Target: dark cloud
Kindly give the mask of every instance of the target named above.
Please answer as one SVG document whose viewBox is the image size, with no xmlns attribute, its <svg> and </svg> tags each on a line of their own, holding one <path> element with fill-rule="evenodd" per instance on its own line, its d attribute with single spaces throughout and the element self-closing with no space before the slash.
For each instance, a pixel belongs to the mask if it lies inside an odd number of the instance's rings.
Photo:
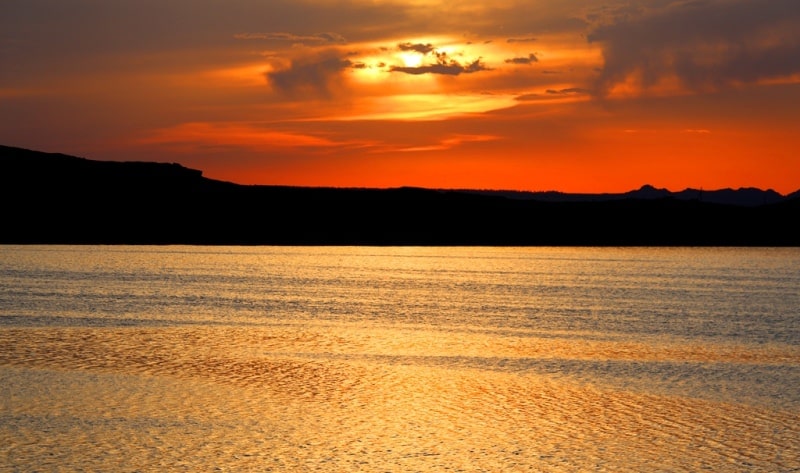
<svg viewBox="0 0 800 473">
<path fill-rule="evenodd" d="M 445 52 L 434 52 L 437 63 L 411 67 L 405 66 L 391 66 L 390 72 L 400 72 L 408 74 L 417 75 L 426 74 L 459 75 L 463 73 L 472 73 L 482 71 L 489 70 L 482 62 L 480 58 L 466 64 L 462 64 L 455 60 L 449 58 Z"/>
<path fill-rule="evenodd" d="M 420 43 L 411 43 L 407 42 L 398 44 L 398 48 L 402 51 L 414 51 L 424 55 L 433 52 L 434 48 L 432 44 L 428 43 L 424 44 Z"/>
<path fill-rule="evenodd" d="M 506 58 L 505 63 L 526 65 L 538 62 L 538 58 L 532 53 L 527 57 L 518 57 L 507 59 Z"/>
<path fill-rule="evenodd" d="M 337 83 L 342 71 L 349 68 L 359 66 L 335 53 L 329 52 L 321 55 L 293 60 L 290 66 L 285 69 L 266 73 L 265 76 L 271 85 L 280 92 L 294 95 L 299 93 L 326 96 L 331 95 L 332 90 Z"/>
<path fill-rule="evenodd" d="M 447 63 L 439 63 L 412 67 L 394 66 L 390 68 L 390 72 L 400 72 L 415 75 L 419 75 L 429 73 L 447 75 L 459 75 L 463 73 L 471 73 L 485 70 L 489 70 L 478 59 L 465 65 L 461 65 L 454 61 Z"/>
<path fill-rule="evenodd" d="M 717 90 L 730 85 L 755 82 L 764 79 L 786 77 L 800 72 L 800 2 L 796 0 L 696 0 L 685 2 L 674 2 L 666 6 L 648 11 L 626 11 L 595 27 L 587 37 L 589 42 L 602 44 L 605 62 L 596 84 L 599 94 L 607 93 L 615 85 L 636 77 L 643 90 L 653 86 L 664 79 L 675 77 L 686 87 L 695 90 Z"/>
<path fill-rule="evenodd" d="M 537 38 L 533 37 L 529 37 L 527 38 L 511 38 L 507 39 L 507 43 L 526 43 L 533 42 L 537 41 Z"/>
</svg>

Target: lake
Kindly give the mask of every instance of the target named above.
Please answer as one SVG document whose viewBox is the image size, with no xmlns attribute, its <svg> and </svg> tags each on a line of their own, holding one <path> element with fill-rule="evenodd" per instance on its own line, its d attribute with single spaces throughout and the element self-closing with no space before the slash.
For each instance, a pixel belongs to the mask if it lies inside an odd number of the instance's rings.
<svg viewBox="0 0 800 473">
<path fill-rule="evenodd" d="M 103 471 L 484 472 L 800 471 L 800 248 L 378 247 L 32 246 L 0 246 L 0 471 Z"/>
</svg>

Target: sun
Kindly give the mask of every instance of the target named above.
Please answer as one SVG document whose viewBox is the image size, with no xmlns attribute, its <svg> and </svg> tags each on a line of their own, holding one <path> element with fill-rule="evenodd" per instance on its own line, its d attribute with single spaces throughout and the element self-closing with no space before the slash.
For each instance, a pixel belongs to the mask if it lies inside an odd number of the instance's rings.
<svg viewBox="0 0 800 473">
<path fill-rule="evenodd" d="M 403 63 L 404 67 L 421 67 L 423 60 L 423 55 L 419 53 L 415 52 L 401 52 L 397 54 L 399 58 Z"/>
</svg>

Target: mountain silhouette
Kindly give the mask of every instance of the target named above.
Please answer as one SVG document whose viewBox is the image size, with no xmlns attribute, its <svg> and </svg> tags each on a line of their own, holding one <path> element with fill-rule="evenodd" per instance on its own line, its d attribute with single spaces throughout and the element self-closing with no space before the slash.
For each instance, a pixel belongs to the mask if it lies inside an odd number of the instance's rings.
<svg viewBox="0 0 800 473">
<path fill-rule="evenodd" d="M 458 245 L 733 246 L 800 246 L 800 234 L 794 225 L 800 215 L 800 192 L 785 196 L 769 190 L 749 189 L 708 191 L 688 189 L 677 193 L 648 186 L 622 194 L 578 194 L 474 190 L 447 190 L 406 187 L 387 189 L 240 185 L 206 178 L 200 171 L 169 163 L 96 161 L 73 156 L 0 146 L 0 186 L 5 208 L 0 243 L 39 244 L 185 244 L 232 245 Z"/>
<path fill-rule="evenodd" d="M 681 200 L 691 200 L 712 203 L 737 205 L 753 207 L 765 204 L 780 202 L 788 198 L 772 190 L 764 190 L 753 188 L 711 190 L 695 189 L 689 188 L 679 192 L 672 192 L 666 189 L 659 189 L 649 185 L 644 185 L 640 189 L 622 193 L 584 194 L 570 194 L 553 191 L 545 192 L 493 191 L 461 190 L 465 192 L 477 193 L 485 195 L 500 195 L 510 198 L 528 200 L 536 200 L 550 202 L 592 202 L 628 199 L 640 199 L 647 200 L 669 198 Z"/>
</svg>

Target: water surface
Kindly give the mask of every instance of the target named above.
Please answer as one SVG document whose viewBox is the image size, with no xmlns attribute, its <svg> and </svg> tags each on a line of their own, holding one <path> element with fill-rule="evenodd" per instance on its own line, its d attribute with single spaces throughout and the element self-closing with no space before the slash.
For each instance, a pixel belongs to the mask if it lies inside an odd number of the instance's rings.
<svg viewBox="0 0 800 473">
<path fill-rule="evenodd" d="M 0 246 L 0 470 L 17 471 L 608 471 L 791 471 L 800 467 L 800 248 L 503 248 Z"/>
</svg>

